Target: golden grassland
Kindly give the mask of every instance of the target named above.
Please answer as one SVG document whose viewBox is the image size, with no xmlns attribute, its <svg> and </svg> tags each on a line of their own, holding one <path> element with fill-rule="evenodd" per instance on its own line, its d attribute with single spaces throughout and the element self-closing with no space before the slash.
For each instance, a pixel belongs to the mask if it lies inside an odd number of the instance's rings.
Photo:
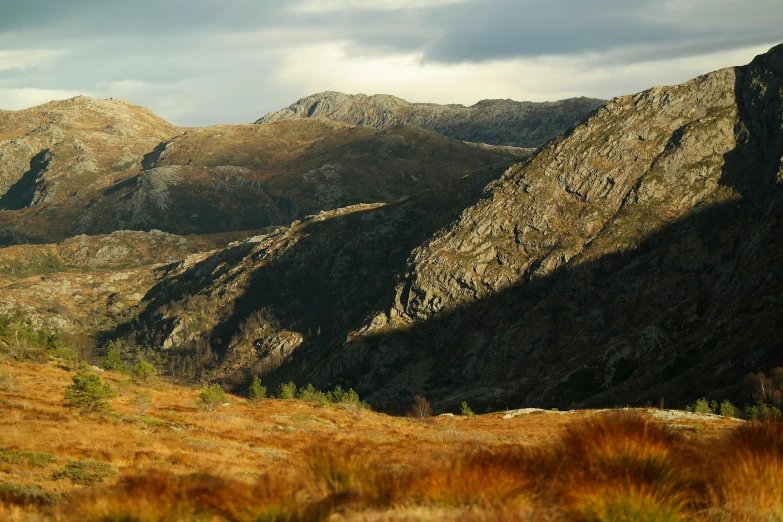
<svg viewBox="0 0 783 522">
<path fill-rule="evenodd" d="M 302 401 L 265 400 L 256 406 L 231 395 L 228 405 L 208 414 L 197 409 L 198 390 L 159 383 L 148 390 L 152 402 L 143 416 L 134 404 L 138 388 L 121 384 L 128 376 L 106 372 L 100 374 L 124 393 L 111 401 L 111 413 L 83 414 L 62 407 L 63 389 L 73 374 L 52 364 L 1 363 L 0 371 L 12 378 L 0 384 L 0 521 L 286 521 L 541 520 L 586 521 L 783 520 L 783 425 L 753 424 L 715 417 L 657 422 L 643 411 L 547 413 L 504 419 L 502 413 L 467 417 L 438 417 L 426 422 L 333 405 L 322 407 Z"/>
</svg>

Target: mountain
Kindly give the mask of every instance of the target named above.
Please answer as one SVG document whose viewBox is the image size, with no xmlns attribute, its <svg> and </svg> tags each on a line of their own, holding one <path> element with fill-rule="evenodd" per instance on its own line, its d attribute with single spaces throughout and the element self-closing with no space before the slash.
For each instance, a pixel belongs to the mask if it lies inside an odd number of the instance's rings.
<svg viewBox="0 0 783 522">
<path fill-rule="evenodd" d="M 309 118 L 322 118 L 349 124 L 385 129 L 399 125 L 412 125 L 431 130 L 461 141 L 528 148 L 538 148 L 566 130 L 606 101 L 581 97 L 553 102 L 534 103 L 509 100 L 483 100 L 472 106 L 411 103 L 391 95 L 349 95 L 337 92 L 323 92 L 302 99 L 282 110 L 268 114 L 255 123 L 261 124 Z"/>
<path fill-rule="evenodd" d="M 616 98 L 529 158 L 508 169 L 478 171 L 440 191 L 424 192 L 397 202 L 355 206 L 329 211 L 212 253 L 192 257 L 170 270 L 146 296 L 143 312 L 111 333 L 133 346 L 148 345 L 160 363 L 182 378 L 219 379 L 238 387 L 259 372 L 271 383 L 292 379 L 322 386 L 351 385 L 376 406 L 393 407 L 409 403 L 413 394 L 427 395 L 442 410 L 466 400 L 483 408 L 520 406 L 569 407 L 659 402 L 683 404 L 703 395 L 739 398 L 744 374 L 781 364 L 783 301 L 782 187 L 783 127 L 783 45 L 743 66 L 720 70 L 679 85 Z"/>
<path fill-rule="evenodd" d="M 79 234 L 107 234 L 119 230 L 160 230 L 177 235 L 222 233 L 284 225 L 307 215 L 357 203 L 393 201 L 422 190 L 438 190 L 475 170 L 500 164 L 507 165 L 530 153 L 524 149 L 470 145 L 410 126 L 379 130 L 326 121 L 294 121 L 265 126 L 227 125 L 195 129 L 176 128 L 147 110 L 117 99 L 103 100 L 81 97 L 19 111 L 0 111 L 0 244 L 55 243 Z"/>
</svg>

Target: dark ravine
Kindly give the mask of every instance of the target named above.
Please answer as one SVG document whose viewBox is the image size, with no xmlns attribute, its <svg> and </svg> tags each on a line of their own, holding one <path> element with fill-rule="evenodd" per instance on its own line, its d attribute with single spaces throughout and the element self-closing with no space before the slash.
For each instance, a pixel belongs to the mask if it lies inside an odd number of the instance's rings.
<svg viewBox="0 0 783 522">
<path fill-rule="evenodd" d="M 192 257 L 169 270 L 162 282 L 147 294 L 145 313 L 114 332 L 140 343 L 165 348 L 156 352 L 175 374 L 194 379 L 219 378 L 231 386 L 242 387 L 253 373 L 262 373 L 270 384 L 289 379 L 322 386 L 351 385 L 376 406 L 393 407 L 409 403 L 415 393 L 432 398 L 439 410 L 453 409 L 464 399 L 479 408 L 609 406 L 665 401 L 678 406 L 711 392 L 733 398 L 744 373 L 781 364 L 783 301 L 781 219 L 783 215 L 783 108 L 783 46 L 777 46 L 747 66 L 715 71 L 679 86 L 661 87 L 613 100 L 527 160 L 507 170 L 481 169 L 446 191 L 425 192 L 395 203 L 356 206 L 329 211 L 217 252 Z"/>
<path fill-rule="evenodd" d="M 302 99 L 282 110 L 268 114 L 255 123 L 260 124 L 308 118 L 322 118 L 349 124 L 385 129 L 400 125 L 412 125 L 431 130 L 462 141 L 529 148 L 538 148 L 566 130 L 606 101 L 582 97 L 552 102 L 519 102 L 511 100 L 483 100 L 472 106 L 411 103 L 391 95 L 349 95 L 337 92 L 323 92 Z"/>
</svg>

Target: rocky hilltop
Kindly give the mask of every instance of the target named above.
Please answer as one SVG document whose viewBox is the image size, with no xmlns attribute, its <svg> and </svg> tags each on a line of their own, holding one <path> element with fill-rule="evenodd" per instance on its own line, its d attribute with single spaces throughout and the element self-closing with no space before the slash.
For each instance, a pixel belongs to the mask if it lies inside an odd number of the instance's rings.
<svg viewBox="0 0 783 522">
<path fill-rule="evenodd" d="M 0 244 L 52 243 L 80 234 L 108 234 L 115 231 L 159 229 L 172 234 L 210 234 L 279 226 L 314 213 L 357 203 L 389 202 L 423 190 L 438 190 L 477 169 L 511 163 L 530 152 L 523 149 L 471 145 L 411 126 L 380 130 L 321 120 L 282 122 L 272 125 L 227 125 L 196 129 L 176 128 L 145 109 L 121 100 L 102 100 L 80 97 L 23 110 L 0 112 Z"/>
<path fill-rule="evenodd" d="M 504 171 L 480 171 L 445 190 L 391 203 L 355 206 L 326 212 L 210 254 L 193 257 L 175 267 L 148 296 L 144 312 L 115 331 L 133 343 L 163 346 L 154 353 L 182 376 L 217 378 L 237 387 L 259 372 L 272 383 L 289 379 L 326 386 L 338 383 L 355 387 L 374 404 L 387 407 L 406 404 L 416 392 L 434 399 L 441 410 L 465 400 L 483 407 L 617 405 L 661 400 L 678 405 L 711 392 L 737 397 L 745 373 L 781 364 L 783 301 L 781 218 L 783 214 L 783 108 L 783 45 L 742 67 L 719 70 L 674 87 L 659 87 L 613 100 L 530 158 Z"/>
<path fill-rule="evenodd" d="M 322 118 L 354 125 L 385 129 L 400 125 L 412 125 L 431 130 L 461 141 L 528 148 L 538 148 L 566 130 L 606 101 L 581 97 L 553 102 L 534 103 L 509 100 L 483 100 L 472 106 L 411 103 L 391 95 L 349 95 L 337 92 L 324 92 L 304 98 L 282 110 L 268 114 L 255 123 L 260 124 L 308 118 Z"/>
</svg>

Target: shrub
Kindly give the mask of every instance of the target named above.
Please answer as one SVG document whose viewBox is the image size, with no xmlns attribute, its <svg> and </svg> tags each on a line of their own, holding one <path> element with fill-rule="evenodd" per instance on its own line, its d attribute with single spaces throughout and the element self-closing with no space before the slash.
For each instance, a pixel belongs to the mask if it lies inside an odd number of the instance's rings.
<svg viewBox="0 0 783 522">
<path fill-rule="evenodd" d="M 698 399 L 694 405 L 686 407 L 686 411 L 702 414 L 709 414 L 715 412 L 711 408 L 709 403 L 706 398 Z"/>
<path fill-rule="evenodd" d="M 755 420 L 764 421 L 780 421 L 783 417 L 783 415 L 779 409 L 766 404 L 762 404 L 758 406 L 754 405 L 746 410 L 746 417 L 750 420 L 757 421 Z"/>
<path fill-rule="evenodd" d="M 417 418 L 422 421 L 432 416 L 432 411 L 430 403 L 423 397 L 418 395 L 414 397 L 414 402 L 409 412 L 409 416 Z"/>
<path fill-rule="evenodd" d="M 344 390 L 340 386 L 336 386 L 334 389 L 326 394 L 327 400 L 332 403 L 347 406 L 365 409 L 370 409 L 370 405 L 361 400 L 357 392 L 352 389 Z"/>
<path fill-rule="evenodd" d="M 92 411 L 107 410 L 111 408 L 106 400 L 115 397 L 115 394 L 108 382 L 104 383 L 98 374 L 93 371 L 88 365 L 82 363 L 73 379 L 73 384 L 65 387 L 64 400 L 65 407 L 75 408 L 85 411 Z"/>
<path fill-rule="evenodd" d="M 121 357 L 121 353 L 118 345 L 111 341 L 110 341 L 107 347 L 107 351 L 106 355 L 103 359 L 103 368 L 110 371 L 114 371 L 122 373 L 127 373 L 127 369 Z"/>
<path fill-rule="evenodd" d="M 298 399 L 310 402 L 314 402 L 319 405 L 324 406 L 327 402 L 327 395 L 323 392 L 315 388 L 312 384 L 308 384 L 307 386 L 299 390 L 297 397 Z"/>
<path fill-rule="evenodd" d="M 473 410 L 469 407 L 467 402 L 463 401 L 461 404 L 461 409 L 460 411 L 462 416 L 474 416 L 475 414 Z"/>
<path fill-rule="evenodd" d="M 73 370 L 77 368 L 79 363 L 79 355 L 77 350 L 70 346 L 58 343 L 48 353 L 53 358 L 63 361 L 67 369 Z"/>
<path fill-rule="evenodd" d="M 98 484 L 113 476 L 115 472 L 108 463 L 92 461 L 69 461 L 67 465 L 55 472 L 52 476 L 53 480 L 69 479 L 73 484 L 88 486 Z"/>
<path fill-rule="evenodd" d="M 267 391 L 266 387 L 261 384 L 261 381 L 258 376 L 255 376 L 251 384 L 249 391 L 248 398 L 253 404 L 257 404 L 266 398 Z"/>
<path fill-rule="evenodd" d="M 29 506 L 33 505 L 44 506 L 52 506 L 56 504 L 59 498 L 57 494 L 35 485 L 28 485 L 9 483 L 0 484 L 0 504 L 5 503 L 13 505 Z"/>
<path fill-rule="evenodd" d="M 720 405 L 720 415 L 727 417 L 735 417 L 735 409 L 731 402 L 724 400 Z"/>
<path fill-rule="evenodd" d="M 6 450 L 0 449 L 0 462 L 11 464 L 15 464 L 25 459 L 30 467 L 45 467 L 54 462 L 54 458 L 50 453 L 20 451 L 12 450 Z"/>
<path fill-rule="evenodd" d="M 132 372 L 135 382 L 143 387 L 148 387 L 152 380 L 158 373 L 156 368 L 151 364 L 143 360 L 133 367 Z"/>
<path fill-rule="evenodd" d="M 280 384 L 278 391 L 278 398 L 287 400 L 294 399 L 297 394 L 297 388 L 296 383 L 290 382 Z"/>
<path fill-rule="evenodd" d="M 221 405 L 227 402 L 227 396 L 220 384 L 214 383 L 213 384 L 206 386 L 199 395 L 199 407 L 204 410 L 210 412 L 214 411 Z"/>
<path fill-rule="evenodd" d="M 15 389 L 15 380 L 13 375 L 9 370 L 4 368 L 0 368 L 0 390 L 8 392 L 13 392 Z"/>
<path fill-rule="evenodd" d="M 137 407 L 141 415 L 145 415 L 148 408 L 152 401 L 151 393 L 145 392 L 137 392 L 133 400 L 133 404 Z"/>
</svg>

